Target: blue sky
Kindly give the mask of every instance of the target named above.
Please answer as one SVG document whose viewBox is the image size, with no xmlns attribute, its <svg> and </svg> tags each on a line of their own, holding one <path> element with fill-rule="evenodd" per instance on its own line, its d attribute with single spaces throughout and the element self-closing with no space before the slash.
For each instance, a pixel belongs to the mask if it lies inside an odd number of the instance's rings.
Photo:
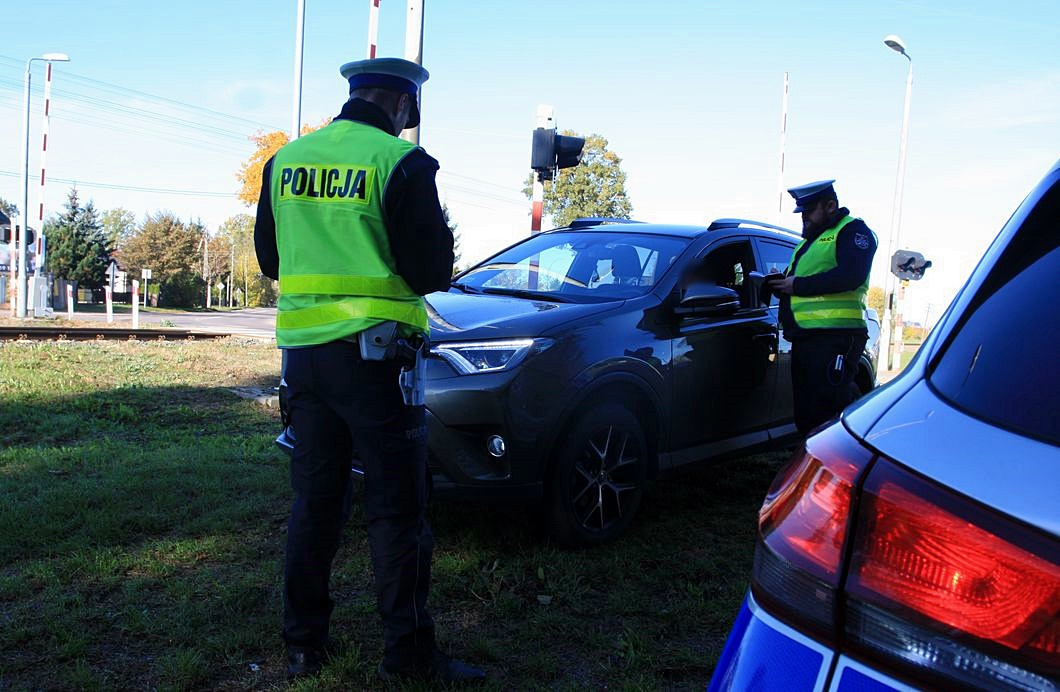
<svg viewBox="0 0 1060 692">
<path fill-rule="evenodd" d="M 881 241 L 872 283 L 883 286 L 892 213 L 907 62 L 881 42 L 888 33 L 902 36 L 913 59 L 914 79 L 900 245 L 932 258 L 935 266 L 907 292 L 909 318 L 935 320 L 1016 205 L 1060 154 L 1060 8 L 1058 0 L 876 0 L 872 2 L 679 1 L 467 2 L 425 0 L 424 64 L 432 75 L 423 93 L 422 145 L 441 162 L 439 189 L 459 227 L 464 263 L 476 260 L 528 234 L 530 205 L 520 191 L 528 172 L 530 137 L 538 104 L 551 104 L 559 127 L 604 135 L 623 162 L 636 219 L 699 224 L 718 217 L 741 216 L 798 226 L 788 198 L 778 211 L 779 133 L 784 72 L 790 79 L 784 187 L 834 177 L 840 200 L 875 230 Z M 73 61 L 54 66 L 45 214 L 58 213 L 72 183 L 101 210 L 122 206 L 139 217 L 163 208 L 215 228 L 231 215 L 249 210 L 235 199 L 235 172 L 253 149 L 248 136 L 259 130 L 290 129 L 296 0 L 153 3 L 59 1 L 3 5 L 0 14 L 5 36 L 0 48 L 0 197 L 18 202 L 25 60 L 49 51 L 67 52 Z M 366 55 L 369 1 L 307 0 L 302 121 L 316 123 L 337 113 L 346 91 L 337 66 Z M 401 56 L 404 50 L 405 2 L 381 0 L 378 54 Z M 34 62 L 30 162 L 31 180 L 38 174 L 44 67 Z M 30 184 L 30 207 L 37 207 L 38 185 Z"/>
</svg>

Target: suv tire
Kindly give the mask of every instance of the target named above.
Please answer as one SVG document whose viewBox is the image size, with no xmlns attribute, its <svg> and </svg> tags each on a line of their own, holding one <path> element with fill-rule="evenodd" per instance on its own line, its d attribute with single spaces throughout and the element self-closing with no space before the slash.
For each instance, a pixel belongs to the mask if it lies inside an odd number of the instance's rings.
<svg viewBox="0 0 1060 692">
<path fill-rule="evenodd" d="M 554 539 L 565 545 L 595 545 L 614 539 L 627 529 L 637 510 L 645 492 L 648 448 L 642 427 L 632 412 L 621 403 L 606 403 L 592 408 L 574 421 L 562 438 L 556 450 L 547 494 L 545 511 L 547 530 Z"/>
</svg>

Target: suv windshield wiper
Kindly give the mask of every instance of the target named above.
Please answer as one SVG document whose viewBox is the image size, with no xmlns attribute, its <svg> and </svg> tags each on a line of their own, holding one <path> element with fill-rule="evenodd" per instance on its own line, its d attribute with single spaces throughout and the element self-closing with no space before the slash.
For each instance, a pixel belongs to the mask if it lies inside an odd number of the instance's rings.
<svg viewBox="0 0 1060 692">
<path fill-rule="evenodd" d="M 548 301 L 553 302 L 568 303 L 572 301 L 569 298 L 550 292 L 533 291 L 524 289 L 506 288 L 498 288 L 493 287 L 489 288 L 480 289 L 481 293 L 500 295 L 508 295 L 516 297 Z"/>
</svg>

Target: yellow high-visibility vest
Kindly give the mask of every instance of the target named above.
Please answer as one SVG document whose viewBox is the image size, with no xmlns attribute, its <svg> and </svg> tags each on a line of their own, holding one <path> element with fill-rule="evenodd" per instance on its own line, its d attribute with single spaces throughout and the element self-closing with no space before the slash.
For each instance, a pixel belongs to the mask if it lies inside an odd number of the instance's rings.
<svg viewBox="0 0 1060 692">
<path fill-rule="evenodd" d="M 285 348 L 325 343 L 353 335 L 382 321 L 393 320 L 405 325 L 404 331 L 428 332 L 428 318 L 423 298 L 414 293 L 397 272 L 385 224 L 384 195 L 392 172 L 416 146 L 367 124 L 338 119 L 327 126 L 287 144 L 278 151 L 273 160 L 270 187 L 278 253 L 280 294 L 276 322 L 277 345 Z"/>
<path fill-rule="evenodd" d="M 867 275 L 863 284 L 854 290 L 830 294 L 811 296 L 791 295 L 790 304 L 795 323 L 801 328 L 866 328 L 866 322 L 864 317 L 869 280 Z M 855 218 L 848 215 L 814 239 L 798 261 L 793 276 L 804 277 L 826 272 L 838 266 L 836 255 L 836 240 L 841 230 Z M 792 262 L 806 243 L 804 239 L 794 250 Z"/>
</svg>

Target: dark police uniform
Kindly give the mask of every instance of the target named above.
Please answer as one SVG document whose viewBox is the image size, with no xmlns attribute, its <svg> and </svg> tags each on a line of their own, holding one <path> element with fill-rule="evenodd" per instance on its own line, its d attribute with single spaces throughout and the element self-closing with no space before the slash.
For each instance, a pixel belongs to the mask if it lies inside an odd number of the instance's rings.
<svg viewBox="0 0 1060 692">
<path fill-rule="evenodd" d="M 401 364 L 397 359 L 365 360 L 358 349 L 357 333 L 385 321 L 396 321 L 401 335 L 423 334 L 428 326 L 422 295 L 449 287 L 454 257 L 452 235 L 439 204 L 435 180 L 438 163 L 422 149 L 391 135 L 391 117 L 373 102 L 351 98 L 330 125 L 287 144 L 265 165 L 255 227 L 255 247 L 263 274 L 280 281 L 276 341 L 285 351 L 285 372 L 291 429 L 296 433 L 290 472 L 295 497 L 290 514 L 286 554 L 283 636 L 288 648 L 291 674 L 315 671 L 328 651 L 330 613 L 329 578 L 344 522 L 351 458 L 355 452 L 364 468 L 364 509 L 385 643 L 383 666 L 389 671 L 433 671 L 436 653 L 433 621 L 426 609 L 433 547 L 432 533 L 426 517 L 428 487 L 424 406 L 405 405 L 398 382 Z M 414 94 L 428 73 L 408 61 L 384 58 L 347 64 L 342 71 L 353 89 L 367 85 Z M 406 126 L 419 124 L 415 105 Z"/>
<path fill-rule="evenodd" d="M 792 296 L 780 295 L 780 318 L 785 336 L 792 344 L 791 372 L 796 426 L 803 435 L 835 416 L 860 395 L 854 380 L 859 359 L 867 340 L 867 328 L 864 315 L 869 273 L 877 244 L 875 235 L 862 220 L 851 217 L 847 208 L 838 208 L 824 229 L 805 237 L 796 248 L 785 275 L 795 276 Z M 788 190 L 796 200 L 796 214 L 823 198 L 836 198 L 831 181 L 823 181 Z"/>
</svg>

